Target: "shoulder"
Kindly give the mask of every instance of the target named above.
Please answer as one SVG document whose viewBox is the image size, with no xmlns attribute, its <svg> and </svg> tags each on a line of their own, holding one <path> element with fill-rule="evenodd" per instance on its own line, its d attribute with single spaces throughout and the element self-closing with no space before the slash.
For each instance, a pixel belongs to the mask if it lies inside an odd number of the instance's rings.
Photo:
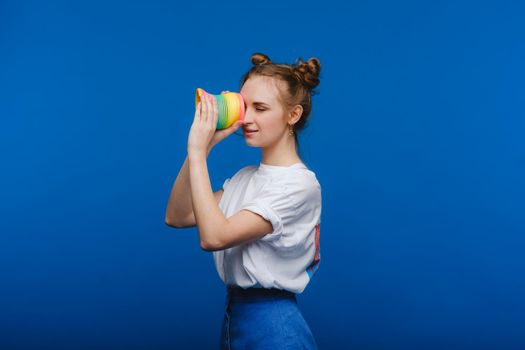
<svg viewBox="0 0 525 350">
<path fill-rule="evenodd" d="M 292 203 L 299 207 L 305 203 L 313 203 L 321 201 L 321 187 L 316 177 L 315 173 L 308 169 L 302 168 L 298 168 L 296 169 L 292 169 L 281 176 L 281 177 L 274 179 L 273 184 L 282 191 L 284 195 L 290 199 Z"/>
<path fill-rule="evenodd" d="M 229 186 L 230 188 L 230 184 L 231 184 L 235 187 L 239 186 L 239 185 L 248 181 L 256 170 L 258 168 L 257 167 L 253 165 L 249 165 L 244 167 L 239 170 L 233 175 L 232 176 L 225 179 L 222 186 L 222 189 L 226 191 Z"/>
<path fill-rule="evenodd" d="M 255 172 L 257 170 L 257 166 L 255 165 L 248 165 L 246 166 L 245 166 L 238 171 L 237 174 L 249 174 Z"/>
<path fill-rule="evenodd" d="M 257 166 L 253 165 L 250 165 L 246 166 L 237 171 L 231 178 L 233 181 L 233 179 L 238 180 L 245 177 L 250 176 L 257 170 Z"/>
<path fill-rule="evenodd" d="M 286 173 L 279 179 L 282 185 L 291 190 L 296 189 L 298 190 L 311 191 L 319 190 L 320 192 L 321 187 L 314 172 L 306 168 L 296 168 L 292 169 Z"/>
</svg>

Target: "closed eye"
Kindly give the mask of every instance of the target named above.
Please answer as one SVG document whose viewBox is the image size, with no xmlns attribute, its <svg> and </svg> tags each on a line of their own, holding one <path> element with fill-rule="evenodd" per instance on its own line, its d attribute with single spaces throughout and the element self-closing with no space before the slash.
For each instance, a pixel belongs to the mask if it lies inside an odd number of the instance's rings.
<svg viewBox="0 0 525 350">
<path fill-rule="evenodd" d="M 254 109 L 260 112 L 265 111 L 268 109 L 264 108 L 256 108 Z M 245 103 L 245 110 L 249 109 L 248 108 L 248 107 Z"/>
</svg>

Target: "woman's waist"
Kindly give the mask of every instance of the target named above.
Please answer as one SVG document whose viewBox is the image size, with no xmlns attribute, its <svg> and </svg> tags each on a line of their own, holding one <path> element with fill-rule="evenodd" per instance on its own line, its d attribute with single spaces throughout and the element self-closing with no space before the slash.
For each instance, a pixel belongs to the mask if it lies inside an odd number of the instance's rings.
<svg viewBox="0 0 525 350">
<path fill-rule="evenodd" d="M 245 288 L 233 285 L 227 285 L 227 292 L 230 297 L 234 299 L 241 299 L 268 298 L 296 298 L 296 294 L 290 291 L 282 289 L 274 288 L 251 287 Z"/>
</svg>

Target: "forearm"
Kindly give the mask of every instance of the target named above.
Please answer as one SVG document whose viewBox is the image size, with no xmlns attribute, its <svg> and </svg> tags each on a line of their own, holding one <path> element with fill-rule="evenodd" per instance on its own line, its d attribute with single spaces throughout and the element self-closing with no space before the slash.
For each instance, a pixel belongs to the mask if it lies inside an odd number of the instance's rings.
<svg viewBox="0 0 525 350">
<path fill-rule="evenodd" d="M 172 187 L 167 206 L 165 217 L 167 222 L 176 223 L 188 217 L 193 212 L 192 197 L 190 186 L 189 165 L 189 160 L 187 156 L 181 168 Z M 208 155 L 212 149 L 208 149 L 207 153 Z"/>
<path fill-rule="evenodd" d="M 220 230 L 226 226 L 227 220 L 218 205 L 214 197 L 210 181 L 207 167 L 206 156 L 200 155 L 198 156 L 188 156 L 188 160 L 190 177 L 190 184 L 192 199 L 192 204 L 201 243 L 201 246 L 213 248 L 220 245 Z"/>
</svg>

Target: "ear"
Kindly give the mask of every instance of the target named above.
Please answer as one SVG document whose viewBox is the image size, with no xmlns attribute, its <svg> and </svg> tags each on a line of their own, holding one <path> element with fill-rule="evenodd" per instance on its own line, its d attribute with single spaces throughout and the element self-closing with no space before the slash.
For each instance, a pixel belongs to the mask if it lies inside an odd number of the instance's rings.
<svg viewBox="0 0 525 350">
<path fill-rule="evenodd" d="M 293 124 L 297 123 L 301 117 L 303 112 L 303 107 L 300 105 L 296 105 L 291 111 L 289 115 L 288 122 L 288 123 Z"/>
</svg>

